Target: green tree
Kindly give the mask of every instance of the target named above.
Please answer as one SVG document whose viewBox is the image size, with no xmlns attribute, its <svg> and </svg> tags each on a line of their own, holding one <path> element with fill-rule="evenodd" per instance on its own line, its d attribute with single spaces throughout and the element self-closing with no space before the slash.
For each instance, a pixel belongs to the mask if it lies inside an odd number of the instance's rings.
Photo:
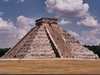
<svg viewBox="0 0 100 75">
<path fill-rule="evenodd" d="M 1 57 L 11 48 L 0 48 L 0 57 Z"/>
</svg>

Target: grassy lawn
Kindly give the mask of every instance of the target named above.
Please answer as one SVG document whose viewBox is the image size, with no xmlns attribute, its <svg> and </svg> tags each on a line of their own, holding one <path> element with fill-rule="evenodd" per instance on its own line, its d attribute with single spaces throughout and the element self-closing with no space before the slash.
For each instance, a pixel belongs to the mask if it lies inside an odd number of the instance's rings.
<svg viewBox="0 0 100 75">
<path fill-rule="evenodd" d="M 100 60 L 60 60 L 56 59 L 58 60 L 54 59 L 56 60 L 19 60 L 21 61 L 17 60 L 0 60 L 0 74 L 35 74 L 33 73 L 38 74 L 42 74 L 40 73 L 45 74 L 100 74 Z"/>
</svg>

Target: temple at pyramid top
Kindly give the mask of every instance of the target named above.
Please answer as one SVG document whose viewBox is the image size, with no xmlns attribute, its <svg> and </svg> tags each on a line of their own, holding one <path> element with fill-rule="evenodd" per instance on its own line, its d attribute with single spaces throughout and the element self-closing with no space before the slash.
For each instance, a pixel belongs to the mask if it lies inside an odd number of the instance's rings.
<svg viewBox="0 0 100 75">
<path fill-rule="evenodd" d="M 54 24 L 58 25 L 58 19 L 56 18 L 42 18 L 37 20 L 36 21 L 36 25 L 40 25 L 44 23 Z"/>
<path fill-rule="evenodd" d="M 79 41 L 75 40 L 75 38 L 73 37 L 60 27 L 59 27 L 58 23 L 58 19 L 56 18 L 43 18 L 36 20 L 36 26 L 29 31 L 20 41 L 5 54 L 2 58 L 9 59 L 14 59 L 18 58 L 25 59 L 39 59 L 44 58 L 42 59 L 51 58 L 73 58 L 90 59 L 94 59 L 98 58 L 98 55 L 93 53 L 93 52 L 84 47 Z"/>
</svg>

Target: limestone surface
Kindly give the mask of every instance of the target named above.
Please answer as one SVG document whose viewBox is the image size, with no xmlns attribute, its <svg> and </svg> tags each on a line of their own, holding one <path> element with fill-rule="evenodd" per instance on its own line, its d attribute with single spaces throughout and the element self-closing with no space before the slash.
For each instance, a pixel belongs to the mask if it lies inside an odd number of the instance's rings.
<svg viewBox="0 0 100 75">
<path fill-rule="evenodd" d="M 36 26 L 27 33 L 18 43 L 5 54 L 2 58 L 9 59 L 19 58 L 24 59 L 28 58 L 31 59 L 53 58 L 75 58 L 90 59 L 94 59 L 98 58 L 98 56 L 88 49 L 86 48 L 82 45 L 81 45 L 79 41 L 75 40 L 75 38 L 73 37 L 65 31 L 60 27 L 59 27 L 58 23 L 58 19 L 54 18 L 43 18 L 36 20 Z"/>
</svg>

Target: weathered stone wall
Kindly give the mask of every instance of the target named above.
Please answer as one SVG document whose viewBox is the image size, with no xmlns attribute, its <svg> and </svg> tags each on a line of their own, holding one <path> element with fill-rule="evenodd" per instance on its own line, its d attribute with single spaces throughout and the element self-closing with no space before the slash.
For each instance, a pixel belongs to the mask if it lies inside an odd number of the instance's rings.
<svg viewBox="0 0 100 75">
<path fill-rule="evenodd" d="M 91 59 L 94 59 L 99 57 L 91 51 L 90 51 L 82 45 L 78 42 L 80 41 L 76 41 L 72 36 L 71 38 L 71 35 L 65 32 L 63 32 L 63 36 L 65 37 L 66 41 L 66 42 L 70 48 L 71 49 L 71 53 L 73 53 L 74 57 L 77 58 Z"/>
<path fill-rule="evenodd" d="M 52 24 L 58 25 L 58 19 L 56 18 L 42 18 L 37 20 L 36 21 L 36 25 L 39 26 L 39 25 L 43 25 L 43 23 Z"/>
<path fill-rule="evenodd" d="M 40 58 L 58 58 L 56 57 L 63 58 L 78 58 L 91 59 L 98 58 L 98 56 L 91 51 L 90 51 L 82 45 L 77 41 L 69 34 L 61 28 L 58 25 L 58 19 L 52 18 L 42 18 L 38 20 L 36 20 L 36 27 L 30 30 L 31 31 L 27 33 L 16 45 L 3 56 L 3 58 L 27 58 L 31 59 Z"/>
<path fill-rule="evenodd" d="M 56 55 L 53 50 L 50 42 L 47 35 L 43 26 L 39 26 L 41 27 L 39 28 L 37 34 L 32 42 L 30 46 L 31 49 L 29 49 L 24 58 L 56 58 Z"/>
</svg>

